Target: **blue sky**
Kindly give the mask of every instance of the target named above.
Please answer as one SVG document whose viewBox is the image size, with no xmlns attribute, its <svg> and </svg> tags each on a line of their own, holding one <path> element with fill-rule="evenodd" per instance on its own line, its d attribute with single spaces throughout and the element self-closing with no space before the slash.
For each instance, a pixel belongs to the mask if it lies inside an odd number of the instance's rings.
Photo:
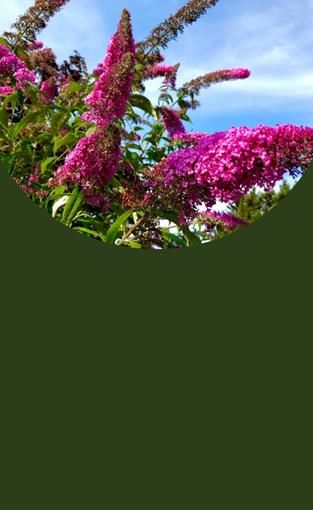
<svg viewBox="0 0 313 510">
<path fill-rule="evenodd" d="M 274 125 L 278 123 L 292 123 L 313 126 L 313 0 L 302 0 L 298 2 L 291 0 L 219 0 L 217 6 L 213 8 L 193 26 L 187 28 L 184 34 L 165 51 L 166 62 L 170 64 L 181 63 L 178 84 L 207 72 L 232 67 L 249 67 L 252 74 L 248 80 L 220 84 L 202 92 L 200 98 L 201 108 L 192 114 L 193 124 L 190 129 L 213 132 L 241 125 L 254 126 L 259 123 Z M 57 14 L 40 37 L 47 45 L 53 47 L 60 60 L 67 57 L 75 48 L 85 57 L 90 71 L 103 59 L 108 41 L 115 29 L 122 7 L 128 8 L 132 14 L 135 38 L 142 39 L 153 27 L 178 8 L 185 4 L 185 0 L 72 0 L 61 12 Z M 6 0 L 6 7 L 0 19 L 0 31 L 6 29 L 19 13 L 32 4 L 32 0 Z M 160 81 L 148 82 L 147 93 L 153 99 L 156 95 Z"/>
</svg>

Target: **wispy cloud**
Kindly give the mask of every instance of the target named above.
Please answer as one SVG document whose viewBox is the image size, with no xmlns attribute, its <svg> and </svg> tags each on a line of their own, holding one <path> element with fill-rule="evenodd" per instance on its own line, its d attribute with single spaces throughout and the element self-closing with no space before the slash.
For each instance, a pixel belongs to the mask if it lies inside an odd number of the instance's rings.
<svg viewBox="0 0 313 510">
<path fill-rule="evenodd" d="M 249 67 L 253 73 L 248 80 L 218 85 L 202 92 L 200 96 L 202 108 L 195 116 L 198 120 L 209 114 L 225 116 L 235 111 L 244 123 L 248 116 L 251 124 L 251 115 L 257 104 L 259 108 L 273 109 L 273 121 L 279 122 L 279 110 L 293 112 L 293 121 L 295 116 L 301 123 L 301 115 L 305 120 L 310 116 L 313 121 L 313 65 L 312 61 L 313 37 L 311 28 L 313 19 L 313 0 L 301 0 L 301 7 L 298 3 L 279 0 L 274 3 L 257 0 L 253 2 L 245 0 L 234 2 L 230 0 L 220 0 L 215 12 L 200 21 L 197 26 L 191 27 L 182 37 L 179 44 L 168 52 L 169 57 L 182 63 L 179 81 L 181 83 L 209 71 L 231 67 Z"/>
<path fill-rule="evenodd" d="M 181 62 L 179 85 L 197 76 L 213 70 L 232 67 L 249 67 L 252 73 L 248 80 L 217 85 L 200 93 L 202 107 L 192 115 L 195 129 L 213 129 L 215 124 L 219 129 L 235 124 L 254 124 L 265 121 L 273 124 L 288 120 L 297 123 L 313 122 L 313 34 L 312 30 L 313 16 L 313 0 L 302 0 L 298 2 L 279 0 L 268 2 L 264 0 L 220 0 L 217 5 L 173 43 L 165 53 L 169 63 Z M 103 58 L 109 36 L 114 32 L 120 11 L 124 6 L 132 12 L 136 38 L 141 38 L 168 15 L 184 4 L 187 0 L 169 0 L 165 3 L 158 0 L 116 0 L 112 2 L 100 0 L 72 0 L 52 21 L 42 35 L 47 45 L 53 47 L 61 60 L 77 48 L 86 58 L 90 70 Z M 33 0 L 10 0 L 2 12 L 0 23 L 0 30 L 5 30 L 12 21 L 31 4 Z M 155 99 L 160 81 L 147 82 L 147 93 Z"/>
</svg>

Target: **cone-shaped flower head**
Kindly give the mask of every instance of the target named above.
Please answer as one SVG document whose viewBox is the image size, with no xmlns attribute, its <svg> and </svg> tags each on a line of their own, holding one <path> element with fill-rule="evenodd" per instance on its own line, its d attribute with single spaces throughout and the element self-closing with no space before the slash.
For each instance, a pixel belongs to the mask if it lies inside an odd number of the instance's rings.
<svg viewBox="0 0 313 510">
<path fill-rule="evenodd" d="M 89 107 L 89 111 L 82 115 L 84 121 L 97 124 L 100 128 L 104 129 L 117 118 L 121 118 L 125 112 L 127 103 L 129 99 L 134 73 L 134 56 L 130 53 L 126 53 L 118 63 L 111 67 L 109 72 L 101 74 L 99 79 L 95 85 L 93 92 L 86 98 L 86 103 Z"/>
<path fill-rule="evenodd" d="M 181 136 L 186 134 L 186 131 L 178 112 L 170 108 L 165 107 L 161 107 L 160 109 L 165 127 L 168 132 L 170 138 L 175 139 L 181 138 Z"/>
<path fill-rule="evenodd" d="M 17 81 L 17 88 L 22 88 L 26 82 L 35 82 L 35 77 L 34 73 L 27 68 L 24 62 L 11 51 L 6 45 L 0 44 L 0 74 L 8 74 L 12 75 Z"/>
<path fill-rule="evenodd" d="M 178 178 L 194 179 L 201 186 L 207 186 L 214 200 L 229 201 L 237 201 L 243 195 L 250 191 L 253 186 L 258 185 L 270 190 L 288 171 L 292 176 L 306 170 L 313 159 L 313 129 L 308 127 L 288 125 L 279 125 L 275 127 L 269 127 L 260 125 L 254 128 L 240 127 L 231 129 L 226 132 L 203 136 L 191 147 L 179 150 L 171 154 L 160 163 L 165 183 L 170 185 Z"/>
<path fill-rule="evenodd" d="M 156 64 L 154 65 L 150 65 L 145 68 L 143 75 L 143 79 L 152 79 L 160 77 L 164 77 L 164 83 L 175 87 L 176 83 L 177 72 L 179 67 L 179 63 L 173 66 L 162 64 Z"/>
<path fill-rule="evenodd" d="M 122 117 L 124 115 L 131 91 L 131 87 L 134 79 L 135 49 L 129 12 L 124 9 L 119 23 L 118 28 L 109 45 L 107 54 L 102 65 L 98 70 L 99 78 L 95 85 L 93 90 L 86 99 L 86 103 L 90 110 L 83 115 L 83 120 L 88 122 L 95 123 L 101 128 L 106 128 L 114 119 Z"/>
<path fill-rule="evenodd" d="M 186 92 L 192 93 L 196 95 L 199 93 L 202 88 L 207 88 L 214 84 L 232 80 L 245 79 L 249 77 L 251 73 L 249 69 L 243 68 L 236 68 L 232 69 L 221 70 L 205 74 L 194 79 L 186 83 L 182 86 L 182 90 Z"/>
<path fill-rule="evenodd" d="M 116 33 L 113 36 L 110 42 L 108 47 L 106 56 L 103 62 L 99 64 L 97 68 L 94 70 L 94 74 L 99 76 L 103 73 L 109 72 L 110 68 L 121 61 L 122 58 L 125 53 L 130 53 L 135 54 L 135 44 L 132 32 L 131 18 L 129 13 L 125 8 L 122 12 L 121 16 Z"/>
<path fill-rule="evenodd" d="M 69 154 L 66 158 L 63 166 L 58 169 L 51 184 L 59 184 L 63 183 L 76 184 L 80 185 L 84 193 L 87 203 L 102 208 L 106 206 L 107 200 L 104 194 L 104 187 L 116 171 L 121 156 L 120 145 L 120 133 L 118 128 L 114 126 L 106 130 L 105 132 L 97 131 L 81 139 L 73 150 Z"/>
<path fill-rule="evenodd" d="M 5 36 L 12 40 L 10 42 L 17 42 L 18 39 L 20 44 L 24 37 L 27 47 L 30 41 L 35 42 L 37 33 L 43 30 L 46 26 L 50 18 L 56 14 L 69 0 L 35 0 L 34 4 L 28 8 L 24 14 L 18 17 L 17 21 L 11 26 L 12 32 L 5 32 Z"/>
</svg>

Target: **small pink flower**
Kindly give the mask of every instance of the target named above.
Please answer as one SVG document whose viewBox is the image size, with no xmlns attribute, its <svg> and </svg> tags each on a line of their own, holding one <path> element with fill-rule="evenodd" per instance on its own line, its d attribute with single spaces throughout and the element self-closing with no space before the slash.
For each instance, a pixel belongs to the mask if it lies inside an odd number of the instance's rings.
<svg viewBox="0 0 313 510">
<path fill-rule="evenodd" d="M 58 87 L 57 89 L 56 81 L 54 77 L 51 77 L 46 80 L 42 82 L 40 86 L 41 96 L 41 100 L 45 103 L 51 103 L 54 99 L 56 96 L 58 92 Z"/>
<path fill-rule="evenodd" d="M 7 86 L 0 86 L 0 97 L 1 95 L 4 96 L 9 95 L 13 93 L 14 91 L 13 87 Z"/>
<path fill-rule="evenodd" d="M 30 42 L 28 45 L 29 50 L 33 50 L 42 49 L 44 45 L 45 44 L 41 41 L 33 41 L 35 42 Z"/>
</svg>

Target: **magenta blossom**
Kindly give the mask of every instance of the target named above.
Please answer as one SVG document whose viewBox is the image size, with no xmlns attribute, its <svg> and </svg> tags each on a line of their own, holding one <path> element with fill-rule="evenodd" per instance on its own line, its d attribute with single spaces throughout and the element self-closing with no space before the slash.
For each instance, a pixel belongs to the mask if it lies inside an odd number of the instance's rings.
<svg viewBox="0 0 313 510">
<path fill-rule="evenodd" d="M 247 223 L 241 219 L 234 216 L 228 213 L 221 213 L 213 211 L 208 210 L 201 213 L 200 218 L 207 223 L 207 228 L 210 229 L 216 225 L 216 223 L 221 223 L 226 230 L 233 230 L 247 225 Z"/>
<path fill-rule="evenodd" d="M 251 74 L 250 70 L 245 68 L 235 68 L 229 69 L 220 70 L 208 73 L 204 75 L 198 77 L 186 83 L 182 87 L 182 91 L 189 92 L 198 95 L 201 89 L 210 87 L 211 85 L 227 81 L 242 79 L 248 78 Z"/>
<path fill-rule="evenodd" d="M 35 50 L 42 49 L 44 45 L 45 44 L 41 41 L 33 41 L 35 42 L 30 42 L 28 45 L 29 50 Z"/>
<path fill-rule="evenodd" d="M 33 72 L 28 69 L 23 61 L 12 52 L 10 50 L 8 47 L 0 43 L 0 74 L 11 74 L 17 81 L 17 88 L 23 88 L 25 83 L 29 82 L 31 83 L 35 82 L 36 78 Z"/>
<path fill-rule="evenodd" d="M 45 103 L 51 103 L 54 99 L 58 93 L 58 89 L 56 83 L 55 76 L 54 78 L 53 76 L 42 82 L 40 86 L 41 96 L 41 100 Z"/>
<path fill-rule="evenodd" d="M 13 87 L 9 86 L 0 86 L 0 97 L 1 95 L 4 96 L 9 95 L 13 93 L 14 91 Z"/>
<path fill-rule="evenodd" d="M 98 76 L 109 72 L 111 68 L 120 62 L 124 54 L 129 53 L 135 54 L 135 44 L 134 39 L 132 34 L 131 19 L 129 12 L 125 9 L 124 9 L 121 16 L 116 33 L 113 36 L 109 44 L 107 51 L 106 56 L 103 62 L 102 61 L 92 73 Z"/>
<path fill-rule="evenodd" d="M 153 65 L 147 66 L 144 72 L 144 79 L 153 79 L 159 77 L 164 77 L 164 83 L 175 87 L 176 83 L 176 78 L 179 65 L 172 66 L 168 65 L 160 64 Z"/>
<path fill-rule="evenodd" d="M 167 130 L 170 138 L 174 139 L 178 139 L 185 135 L 186 131 L 178 112 L 171 108 L 165 107 L 161 107 L 160 109 L 165 127 Z"/>
<path fill-rule="evenodd" d="M 97 131 L 81 139 L 76 146 L 68 155 L 65 160 L 64 165 L 58 169 L 51 184 L 61 184 L 65 182 L 71 184 L 79 184 L 83 190 L 87 203 L 101 207 L 107 208 L 107 200 L 104 194 L 104 188 L 116 171 L 121 157 L 120 140 L 120 133 L 118 129 L 114 127 L 109 129 L 105 132 Z"/>
<path fill-rule="evenodd" d="M 130 96 L 132 84 L 134 77 L 134 61 L 135 47 L 133 39 L 129 13 L 124 10 L 116 33 L 111 40 L 104 62 L 95 72 L 99 74 L 99 78 L 95 85 L 93 91 L 86 97 L 86 103 L 89 111 L 82 115 L 84 121 L 97 124 L 100 128 L 104 129 L 116 119 L 122 117 L 126 110 L 126 106 Z"/>
<path fill-rule="evenodd" d="M 224 73 L 228 74 L 231 79 L 245 79 L 249 77 L 251 75 L 251 71 L 249 69 L 245 68 L 235 68 L 227 71 Z"/>
<path fill-rule="evenodd" d="M 313 158 L 313 128 L 288 125 L 272 127 L 260 125 L 252 129 L 245 127 L 233 128 L 226 132 L 203 136 L 193 146 L 181 149 L 171 154 L 160 163 L 165 182 L 170 186 L 179 176 L 179 180 L 184 176 L 189 179 L 193 177 L 200 186 L 208 186 L 211 195 L 214 199 L 214 203 L 218 200 L 225 202 L 232 201 L 237 201 L 257 184 L 265 189 L 271 189 L 277 181 L 281 180 L 287 170 L 292 176 L 307 169 Z"/>
</svg>

